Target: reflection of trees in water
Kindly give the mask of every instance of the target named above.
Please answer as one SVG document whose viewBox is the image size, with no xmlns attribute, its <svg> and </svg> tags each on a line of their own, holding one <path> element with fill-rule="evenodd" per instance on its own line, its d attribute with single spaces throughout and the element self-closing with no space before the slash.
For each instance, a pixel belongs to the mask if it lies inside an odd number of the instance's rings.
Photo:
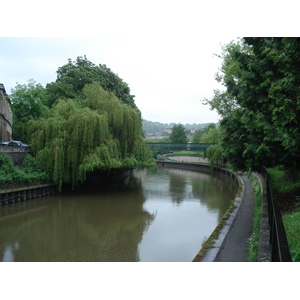
<svg viewBox="0 0 300 300">
<path fill-rule="evenodd" d="M 219 212 L 219 219 L 221 218 L 229 207 L 230 201 L 234 199 L 234 184 L 227 178 L 219 174 L 209 174 L 178 169 L 168 169 L 169 179 L 170 184 L 169 189 L 170 195 L 174 203 L 179 204 L 183 201 L 189 199 L 199 199 L 199 201 L 207 206 L 209 210 L 215 210 Z M 187 187 L 191 184 L 191 190 Z"/>
<path fill-rule="evenodd" d="M 26 204 L 24 208 L 24 213 L 6 216 L 2 222 L 0 214 L 0 254 L 3 255 L 6 244 L 18 242 L 20 247 L 14 251 L 15 261 L 139 261 L 138 247 L 144 232 L 152 221 L 154 216 L 143 210 L 144 197 L 142 191 L 141 183 L 134 177 L 128 180 L 126 185 L 118 186 L 117 192 L 111 188 L 103 191 L 94 191 L 84 194 L 80 193 L 48 197 L 47 204 L 47 209 L 26 212 Z M 38 201 L 34 201 L 37 208 L 41 205 Z"/>
<path fill-rule="evenodd" d="M 163 168 L 159 168 L 150 172 L 147 173 L 155 176 L 155 183 L 144 185 L 144 190 L 149 197 L 158 199 L 171 198 L 172 202 L 179 205 L 184 201 L 190 199 L 199 199 L 199 201 L 207 206 L 209 210 L 217 210 L 221 218 L 229 207 L 230 201 L 234 199 L 234 185 L 228 178 L 219 174 L 210 174 L 184 170 L 180 169 Z"/>
<path fill-rule="evenodd" d="M 200 202 L 205 205 L 211 210 L 215 210 L 219 212 L 219 219 L 221 218 L 229 207 L 230 201 L 234 199 L 234 188 L 233 184 L 229 179 L 224 176 L 217 174 L 215 174 L 212 176 L 207 175 L 206 180 L 199 180 L 195 178 L 192 179 L 192 190 L 194 198 L 199 198 Z"/>
<path fill-rule="evenodd" d="M 169 189 L 170 195 L 172 199 L 172 202 L 176 204 L 180 204 L 182 201 L 186 199 L 186 176 L 184 175 L 184 171 L 180 170 L 173 170 L 171 169 L 169 173 Z"/>
</svg>

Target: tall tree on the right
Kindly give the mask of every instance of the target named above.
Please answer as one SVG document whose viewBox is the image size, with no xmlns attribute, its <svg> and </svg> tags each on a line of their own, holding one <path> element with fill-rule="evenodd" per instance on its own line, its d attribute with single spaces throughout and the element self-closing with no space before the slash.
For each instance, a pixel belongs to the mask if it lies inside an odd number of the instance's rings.
<svg viewBox="0 0 300 300">
<path fill-rule="evenodd" d="M 239 155 L 243 163 L 253 169 L 263 164 L 267 166 L 275 163 L 283 163 L 292 170 L 300 164 L 299 116 L 300 104 L 300 38 L 245 38 L 240 42 L 232 42 L 224 47 L 222 57 L 223 61 L 221 71 L 215 78 L 226 87 L 225 92 L 215 91 L 215 96 L 206 102 L 222 116 L 221 125 L 223 129 L 223 146 L 225 154 Z M 237 122 L 239 134 L 235 131 L 236 138 L 232 139 L 232 132 L 233 122 Z M 239 153 L 231 153 L 235 148 L 239 149 Z"/>
</svg>

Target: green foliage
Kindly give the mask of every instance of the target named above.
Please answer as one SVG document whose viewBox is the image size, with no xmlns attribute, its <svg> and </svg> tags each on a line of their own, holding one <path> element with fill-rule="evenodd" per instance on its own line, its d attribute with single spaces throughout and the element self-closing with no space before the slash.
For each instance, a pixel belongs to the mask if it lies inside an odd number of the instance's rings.
<svg viewBox="0 0 300 300">
<path fill-rule="evenodd" d="M 300 38 L 245 38 L 241 41 L 224 46 L 221 57 L 223 61 L 220 73 L 216 75 L 216 80 L 223 84 L 226 89 L 222 92 L 215 90 L 215 96 L 210 100 L 205 99 L 204 103 L 208 104 L 222 116 L 221 125 L 223 129 L 222 147 L 224 148 L 224 154 L 235 168 L 244 168 L 257 169 L 262 165 L 271 166 L 277 163 L 283 163 L 293 171 L 300 165 L 300 143 L 299 136 L 300 120 L 299 116 L 300 102 L 296 99 L 300 98 L 300 81 L 298 73 L 300 62 L 299 52 L 300 48 Z"/>
<path fill-rule="evenodd" d="M 217 134 L 218 130 L 216 127 L 216 124 L 212 123 L 207 124 L 204 128 L 196 130 L 192 138 L 192 143 L 217 143 L 218 138 Z"/>
<path fill-rule="evenodd" d="M 171 142 L 172 143 L 187 143 L 188 141 L 188 140 L 184 126 L 181 124 L 175 124 L 172 129 L 172 131 L 169 138 Z"/>
<path fill-rule="evenodd" d="M 13 185 L 18 186 L 26 184 L 30 184 L 38 182 L 42 182 L 49 181 L 49 177 L 47 175 L 45 171 L 35 159 L 29 155 L 26 155 L 21 166 L 15 166 L 10 158 L 7 154 L 0 152 L 0 185 L 4 186 L 8 185 L 9 186 Z"/>
<path fill-rule="evenodd" d="M 158 161 L 162 161 L 166 160 L 166 157 L 162 155 L 158 154 L 156 158 Z"/>
<path fill-rule="evenodd" d="M 6 154 L 2 152 L 0 152 L 0 171 L 4 173 L 10 173 L 11 171 L 14 167 L 14 165 L 10 157 Z"/>
<path fill-rule="evenodd" d="M 202 135 L 203 131 L 202 133 L 202 130 L 198 130 L 200 129 L 196 130 L 194 134 L 193 135 L 192 139 L 192 143 L 200 143 L 200 139 Z"/>
<path fill-rule="evenodd" d="M 203 133 L 200 139 L 200 143 L 218 143 L 220 138 L 220 136 L 219 129 L 214 128 L 216 129 L 211 128 L 207 133 Z"/>
<path fill-rule="evenodd" d="M 169 138 L 156 139 L 150 138 L 146 138 L 145 141 L 147 143 L 170 143 L 170 142 Z"/>
<path fill-rule="evenodd" d="M 84 98 L 83 94 L 83 89 L 86 84 L 90 84 L 94 82 L 98 82 L 102 86 L 105 91 L 114 93 L 114 94 L 118 99 L 134 108 L 137 108 L 134 101 L 134 96 L 130 94 L 130 89 L 127 83 L 124 82 L 118 75 L 114 73 L 105 65 L 96 65 L 91 62 L 85 57 L 77 57 L 76 61 L 69 60 L 67 64 L 58 68 L 56 81 L 46 85 L 47 91 L 47 101 L 49 108 L 59 99 L 71 99 Z"/>
<path fill-rule="evenodd" d="M 259 241 L 260 231 L 261 209 L 262 194 L 261 190 L 261 186 L 259 180 L 256 176 L 251 175 L 250 178 L 255 197 L 254 200 L 254 208 L 253 227 L 252 232 L 248 242 L 248 245 L 247 262 L 257 262 L 258 256 L 258 251 Z"/>
<path fill-rule="evenodd" d="M 187 156 L 198 157 L 202 157 L 204 156 L 204 152 L 188 151 L 181 151 L 173 153 L 172 153 L 165 155 L 169 157 L 176 156 Z"/>
<path fill-rule="evenodd" d="M 16 140 L 28 141 L 28 137 L 26 133 L 26 122 L 31 119 L 36 119 L 40 117 L 43 113 L 47 111 L 47 107 L 45 105 L 45 91 L 44 87 L 40 84 L 31 79 L 28 82 L 28 84 L 17 84 L 10 95 L 11 104 L 11 108 L 13 113 L 13 126 L 12 130 L 15 141 Z"/>
<path fill-rule="evenodd" d="M 300 202 L 295 202 L 294 211 L 287 213 L 282 215 L 282 218 L 286 233 L 290 251 L 292 258 L 294 262 L 300 262 L 300 244 L 299 240 L 300 230 L 300 210 L 299 203 Z M 278 193 L 283 194 L 287 193 L 288 197 L 294 197 L 295 192 L 300 188 L 300 174 L 298 171 L 297 182 L 293 182 L 290 177 L 289 173 L 283 165 L 280 165 L 275 167 L 268 169 L 271 179 L 274 190 Z M 296 201 L 300 199 L 298 198 L 296 197 Z"/>
<path fill-rule="evenodd" d="M 282 165 L 278 165 L 278 166 L 272 168 L 268 168 L 268 172 L 269 172 L 274 190 L 279 193 L 283 193 L 291 191 L 297 188 L 300 188 L 300 173 L 298 172 L 297 180 L 295 183 L 294 181 L 290 176 L 290 174 L 286 168 Z"/>
<path fill-rule="evenodd" d="M 209 159 L 211 167 L 213 168 L 214 167 L 216 162 L 221 159 L 223 158 L 222 149 L 220 144 L 215 144 L 217 145 L 212 145 L 207 148 L 205 153 L 205 157 Z"/>
<path fill-rule="evenodd" d="M 66 182 L 72 182 L 74 186 L 80 182 L 84 181 L 87 173 L 96 170 L 106 170 L 118 168 L 135 168 L 155 165 L 150 150 L 143 139 L 141 117 L 139 111 L 126 104 L 122 103 L 114 94 L 105 91 L 98 82 L 84 86 L 83 95 L 75 99 L 61 100 L 56 102 L 45 117 L 30 123 L 30 128 L 33 137 L 32 148 L 38 160 L 45 168 L 55 183 L 61 188 L 62 184 Z"/>
<path fill-rule="evenodd" d="M 293 262 L 300 262 L 300 238 L 299 240 L 300 232 L 300 211 L 295 211 L 295 212 L 288 214 L 283 215 L 282 217 L 289 246 L 289 247 Z"/>
</svg>

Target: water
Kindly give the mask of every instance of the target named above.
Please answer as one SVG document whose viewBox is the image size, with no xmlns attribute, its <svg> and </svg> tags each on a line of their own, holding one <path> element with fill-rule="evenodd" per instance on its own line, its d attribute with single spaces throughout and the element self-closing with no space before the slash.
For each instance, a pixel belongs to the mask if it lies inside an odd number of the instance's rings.
<svg viewBox="0 0 300 300">
<path fill-rule="evenodd" d="M 78 193 L 50 196 L 0 207 L 0 261 L 44 261 L 90 261 L 121 262 L 150 261 L 175 262 L 192 261 L 200 249 L 202 244 L 215 228 L 230 204 L 234 197 L 230 181 L 222 176 L 213 176 L 201 173 L 181 170 L 160 168 L 134 171 L 134 175 L 122 183 L 101 191 L 92 190 Z"/>
</svg>

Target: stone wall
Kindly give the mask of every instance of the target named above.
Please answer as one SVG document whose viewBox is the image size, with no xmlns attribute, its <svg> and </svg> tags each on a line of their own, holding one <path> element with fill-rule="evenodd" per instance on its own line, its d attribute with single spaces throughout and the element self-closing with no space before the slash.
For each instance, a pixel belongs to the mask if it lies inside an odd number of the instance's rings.
<svg viewBox="0 0 300 300">
<path fill-rule="evenodd" d="M 29 147 L 14 147 L 8 146 L 10 147 L 0 147 L 0 152 L 6 153 L 7 154 L 11 157 L 13 162 L 15 165 L 19 165 L 22 163 L 24 158 L 27 154 L 31 155 L 31 151 Z"/>
<path fill-rule="evenodd" d="M 3 84 L 1 82 L 0 85 L 0 141 L 8 141 L 12 139 L 12 111 L 10 107 L 10 101 L 6 95 L 6 92 Z"/>
</svg>

